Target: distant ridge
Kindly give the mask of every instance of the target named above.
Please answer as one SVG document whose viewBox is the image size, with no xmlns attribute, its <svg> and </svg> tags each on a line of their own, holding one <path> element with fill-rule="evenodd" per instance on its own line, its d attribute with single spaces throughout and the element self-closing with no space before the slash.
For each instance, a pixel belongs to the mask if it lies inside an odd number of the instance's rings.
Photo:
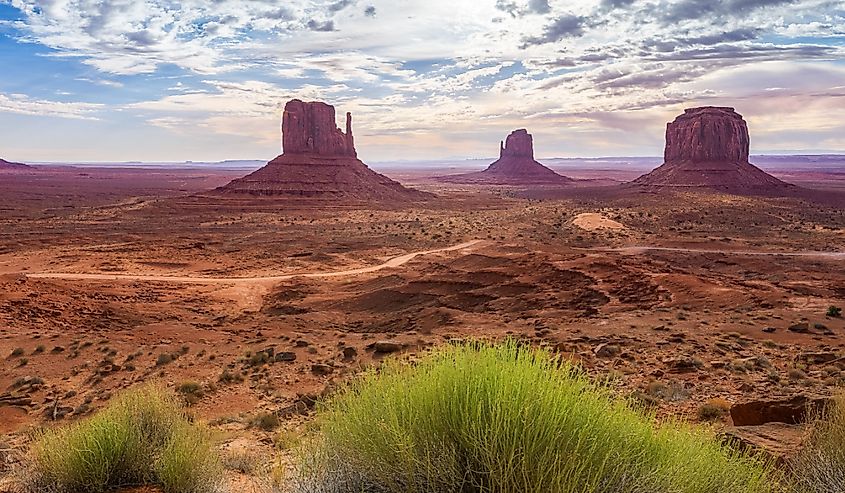
<svg viewBox="0 0 845 493">
<path fill-rule="evenodd" d="M 26 164 L 14 162 L 10 162 L 0 158 L 0 169 L 7 170 L 18 170 L 31 169 L 32 167 Z"/>
</svg>

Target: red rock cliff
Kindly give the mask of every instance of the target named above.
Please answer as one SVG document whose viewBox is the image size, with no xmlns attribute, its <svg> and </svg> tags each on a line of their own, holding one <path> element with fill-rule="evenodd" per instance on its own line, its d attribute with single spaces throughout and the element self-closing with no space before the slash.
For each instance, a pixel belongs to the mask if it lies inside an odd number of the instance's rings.
<svg viewBox="0 0 845 493">
<path fill-rule="evenodd" d="M 532 159 L 534 158 L 533 147 L 533 140 L 532 135 L 528 133 L 526 129 L 518 129 L 509 134 L 503 145 L 500 145 L 500 158 L 507 157 L 526 157 Z"/>
<path fill-rule="evenodd" d="M 747 163 L 749 155 L 749 135 L 746 123 L 740 114 L 736 113 L 732 107 L 699 107 L 685 110 L 683 114 L 667 125 L 664 158 L 665 163 L 694 162 L 718 162 Z"/>
<path fill-rule="evenodd" d="M 305 102 L 295 99 L 288 102 L 285 106 L 282 119 L 283 151 L 285 155 L 292 154 L 306 154 L 328 156 L 344 156 L 357 157 L 352 132 L 352 118 L 349 112 L 346 116 L 346 132 L 341 131 L 336 125 L 335 111 L 334 107 L 322 102 Z"/>
</svg>

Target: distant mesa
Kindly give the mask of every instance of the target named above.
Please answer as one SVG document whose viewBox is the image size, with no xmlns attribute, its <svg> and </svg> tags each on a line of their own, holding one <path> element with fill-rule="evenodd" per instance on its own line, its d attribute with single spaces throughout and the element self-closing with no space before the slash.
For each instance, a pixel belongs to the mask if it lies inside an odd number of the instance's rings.
<svg viewBox="0 0 845 493">
<path fill-rule="evenodd" d="M 10 162 L 0 158 L 0 170 L 22 170 L 31 169 L 32 167 L 28 165 L 22 163 Z"/>
<path fill-rule="evenodd" d="M 286 103 L 282 119 L 282 137 L 283 153 L 258 170 L 217 189 L 220 193 L 278 197 L 341 199 L 368 201 L 412 201 L 432 198 L 432 194 L 408 188 L 393 180 L 373 171 L 357 158 L 352 129 L 352 113 L 346 113 L 346 132 L 336 127 L 335 107 L 322 102 L 305 102 L 295 99 Z"/>
<path fill-rule="evenodd" d="M 512 132 L 504 142 L 500 143 L 500 158 L 483 171 L 472 173 L 442 177 L 440 181 L 471 184 L 526 185 L 564 185 L 574 183 L 573 179 L 560 175 L 534 159 L 533 139 L 526 129 L 519 129 Z"/>
<path fill-rule="evenodd" d="M 772 176 L 749 163 L 749 134 L 745 120 L 733 108 L 708 106 L 688 109 L 672 122 L 667 124 L 664 163 L 653 171 L 634 180 L 633 184 L 652 187 L 697 187 L 717 189 L 733 192 L 765 193 L 797 188 Z"/>
</svg>

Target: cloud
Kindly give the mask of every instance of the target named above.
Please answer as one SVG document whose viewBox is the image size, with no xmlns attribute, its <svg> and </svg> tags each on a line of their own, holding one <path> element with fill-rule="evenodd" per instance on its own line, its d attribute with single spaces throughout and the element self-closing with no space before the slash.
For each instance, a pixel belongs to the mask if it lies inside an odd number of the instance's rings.
<svg viewBox="0 0 845 493">
<path fill-rule="evenodd" d="M 538 45 L 556 42 L 566 38 L 576 38 L 582 36 L 585 31 L 585 18 L 583 17 L 570 14 L 565 14 L 555 19 L 549 24 L 544 27 L 543 32 L 540 36 L 528 37 L 525 38 L 522 46 L 525 47 L 533 45 Z"/>
<path fill-rule="evenodd" d="M 356 2 L 353 0 L 341 0 L 329 5 L 329 12 L 338 12 L 354 4 Z"/>
<path fill-rule="evenodd" d="M 548 0 L 528 0 L 527 4 L 519 3 L 512 0 L 497 0 L 495 6 L 496 9 L 506 13 L 515 18 L 524 16 L 530 14 L 546 14 L 552 11 Z"/>
<path fill-rule="evenodd" d="M 98 112 L 104 109 L 104 105 L 78 102 L 64 102 L 30 98 L 29 96 L 18 94 L 6 94 L 0 93 L 0 112 L 13 113 L 28 115 L 62 118 L 96 120 Z"/>
<path fill-rule="evenodd" d="M 133 116 L 127 121 L 159 136 L 179 132 L 179 142 L 215 150 L 215 135 L 235 136 L 242 148 L 226 147 L 225 152 L 253 155 L 248 145 L 277 144 L 278 109 L 289 98 L 323 99 L 355 114 L 363 154 L 383 155 L 407 148 L 408 156 L 450 152 L 461 146 L 499 140 L 509 129 L 537 125 L 536 134 L 577 133 L 583 140 L 561 141 L 560 150 L 579 153 L 602 142 L 601 129 L 608 131 L 604 144 L 616 146 L 623 126 L 636 127 L 633 122 L 651 121 L 659 137 L 662 125 L 688 103 L 751 105 L 748 98 L 761 97 L 786 114 L 805 105 L 808 95 L 831 103 L 842 99 L 837 84 L 809 69 L 817 66 L 826 74 L 845 59 L 845 11 L 838 0 L 580 0 L 564 1 L 532 0 L 392 2 L 388 0 L 214 0 L 5 0 L 21 10 L 20 20 L 1 20 L 2 29 L 20 43 L 37 45 L 39 66 L 56 61 L 56 73 L 83 63 L 70 77 L 115 88 L 91 91 L 84 99 L 103 106 L 61 106 L 45 100 L 65 90 L 80 91 L 46 79 L 27 96 L 5 96 L 4 105 L 20 113 L 40 106 L 40 114 L 67 114 L 69 118 L 99 118 L 105 110 Z M 817 80 L 807 87 L 781 64 L 799 64 Z M 742 70 L 772 65 L 778 66 L 757 80 Z M 799 120 L 809 136 L 819 120 Z M 441 148 L 427 144 L 444 142 L 440 132 L 456 139 Z M 36 77 L 24 63 L 22 75 Z M 614 112 L 627 113 L 625 118 L 613 119 Z M 178 76 L 180 84 L 161 80 Z M 14 85 L 14 92 L 30 91 Z"/>
<path fill-rule="evenodd" d="M 309 30 L 319 32 L 328 32 L 335 31 L 335 25 L 333 20 L 319 21 L 312 19 L 307 22 L 306 25 Z"/>
<path fill-rule="evenodd" d="M 793 3 L 797 0 L 721 0 L 717 1 L 711 0 L 682 0 L 674 3 L 659 4 L 658 10 L 662 12 L 661 16 L 663 23 L 673 23 L 686 20 L 711 19 L 715 17 L 742 15 L 747 15 L 754 10 L 766 7 L 775 7 Z"/>
</svg>

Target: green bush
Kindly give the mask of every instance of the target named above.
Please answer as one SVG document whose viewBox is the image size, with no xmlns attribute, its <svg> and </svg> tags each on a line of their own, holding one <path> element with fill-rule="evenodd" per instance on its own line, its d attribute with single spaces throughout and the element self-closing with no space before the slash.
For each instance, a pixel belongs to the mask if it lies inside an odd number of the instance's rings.
<svg viewBox="0 0 845 493">
<path fill-rule="evenodd" d="M 792 469 L 795 477 L 793 492 L 798 493 L 840 493 L 845 491 L 845 427 L 845 397 L 840 396 L 835 399 L 834 403 L 814 417 L 812 425 L 812 430 L 802 450 L 795 459 Z"/>
<path fill-rule="evenodd" d="M 221 475 L 221 467 L 209 433 L 206 429 L 189 421 L 175 396 L 152 385 L 130 390 L 116 397 L 106 408 L 90 418 L 65 427 L 45 431 L 35 438 L 24 471 L 24 486 L 28 492 L 97 493 L 123 486 L 151 484 L 159 485 L 165 493 L 202 493 L 216 491 Z"/>
<path fill-rule="evenodd" d="M 829 317 L 841 317 L 842 313 L 842 309 L 840 307 L 834 306 L 830 306 L 826 314 Z"/>
<path fill-rule="evenodd" d="M 413 366 L 394 359 L 342 389 L 319 411 L 319 432 L 305 451 L 293 490 L 315 492 L 439 492 L 718 493 L 729 492 L 758 493 L 774 491 L 779 482 L 774 471 L 757 459 L 722 447 L 704 430 L 673 422 L 655 426 L 654 417 L 640 414 L 623 401 L 613 399 L 607 389 L 592 383 L 581 371 L 545 351 L 510 342 L 496 347 L 479 343 L 438 349 Z"/>
</svg>

